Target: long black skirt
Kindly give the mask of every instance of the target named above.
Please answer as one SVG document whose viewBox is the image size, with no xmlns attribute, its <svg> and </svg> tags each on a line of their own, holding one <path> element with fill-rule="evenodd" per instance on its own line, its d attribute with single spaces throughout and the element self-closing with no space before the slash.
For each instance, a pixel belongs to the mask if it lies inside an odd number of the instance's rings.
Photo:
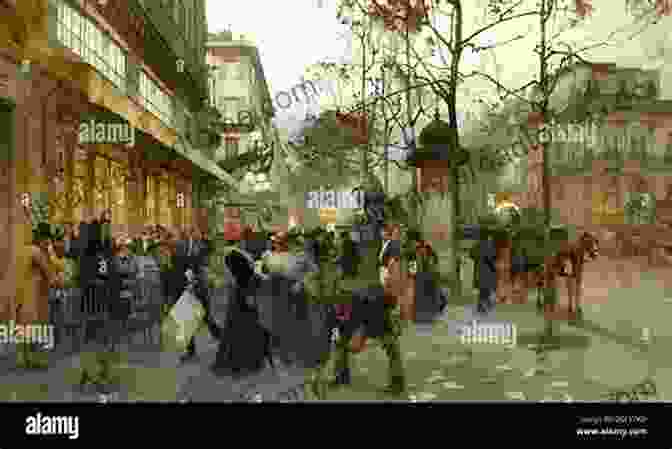
<svg viewBox="0 0 672 449">
<path fill-rule="evenodd" d="M 423 323 L 434 321 L 444 310 L 447 305 L 447 299 L 444 292 L 442 291 L 434 273 L 420 272 L 416 274 L 416 322 Z"/>
<path fill-rule="evenodd" d="M 260 324 L 257 311 L 246 302 L 243 293 L 239 291 L 234 291 L 227 308 L 225 324 L 220 331 L 221 338 L 213 369 L 217 374 L 228 375 L 249 375 L 264 369 L 266 360 L 268 356 L 269 340 L 268 334 Z"/>
</svg>

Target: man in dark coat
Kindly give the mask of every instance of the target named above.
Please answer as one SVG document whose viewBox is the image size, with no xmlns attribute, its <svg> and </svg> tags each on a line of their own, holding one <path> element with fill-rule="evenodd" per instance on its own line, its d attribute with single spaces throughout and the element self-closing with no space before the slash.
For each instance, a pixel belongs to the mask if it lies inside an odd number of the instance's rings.
<svg viewBox="0 0 672 449">
<path fill-rule="evenodd" d="M 335 364 L 337 385 L 349 385 L 351 381 L 350 366 L 350 353 L 361 351 L 364 347 L 367 338 L 376 338 L 380 340 L 389 362 L 389 383 L 385 391 L 395 394 L 402 394 L 406 389 L 406 382 L 400 346 L 400 339 L 402 331 L 402 323 L 398 314 L 400 297 L 391 297 L 388 292 L 395 279 L 401 278 L 402 270 L 402 250 L 400 240 L 394 238 L 398 233 L 388 233 L 385 237 L 391 237 L 384 244 L 380 255 L 379 266 L 381 273 L 381 278 L 377 284 L 354 293 L 353 298 L 353 306 L 350 319 L 342 324 L 336 344 Z M 355 340 L 362 343 L 354 343 Z"/>
<path fill-rule="evenodd" d="M 357 246 L 351 237 L 349 232 L 342 232 L 340 235 L 340 255 L 336 262 L 340 268 L 343 278 L 353 278 L 357 276 L 360 261 L 360 257 Z"/>
<path fill-rule="evenodd" d="M 496 245 L 494 239 L 490 238 L 485 238 L 479 241 L 479 251 L 480 255 L 478 267 L 479 271 L 479 298 L 477 306 L 477 311 L 482 314 L 487 314 L 495 307 L 496 299 L 496 288 L 497 284 L 496 265 Z"/>
</svg>

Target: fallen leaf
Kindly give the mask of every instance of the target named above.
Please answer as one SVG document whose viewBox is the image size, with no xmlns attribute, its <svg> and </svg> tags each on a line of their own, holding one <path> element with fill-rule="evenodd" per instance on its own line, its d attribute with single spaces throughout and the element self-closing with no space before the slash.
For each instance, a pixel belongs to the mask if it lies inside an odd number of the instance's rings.
<svg viewBox="0 0 672 449">
<path fill-rule="evenodd" d="M 509 372 L 513 370 L 509 365 L 498 365 L 497 367 L 496 365 L 496 370 L 499 371 L 505 372 Z"/>
<path fill-rule="evenodd" d="M 445 380 L 446 378 L 445 376 L 441 375 L 435 375 L 437 376 L 432 376 L 426 379 L 425 382 L 425 383 L 434 384 Z"/>
<path fill-rule="evenodd" d="M 525 400 L 525 395 L 521 392 L 506 392 L 505 394 L 507 397 L 508 398 L 512 400 Z"/>
<path fill-rule="evenodd" d="M 416 352 L 410 352 L 406 353 L 406 356 L 410 358 L 414 358 L 418 355 L 417 354 Z"/>
<path fill-rule="evenodd" d="M 445 389 L 453 389 L 455 390 L 460 389 L 464 389 L 464 385 L 460 385 L 452 381 L 448 382 L 444 382 L 441 386 Z"/>
<path fill-rule="evenodd" d="M 642 331 L 641 340 L 645 342 L 646 342 L 650 341 L 651 337 L 651 335 L 650 328 L 643 328 Z"/>
<path fill-rule="evenodd" d="M 564 381 L 554 381 L 551 383 L 551 387 L 556 388 L 567 388 L 568 386 L 568 382 Z"/>
</svg>

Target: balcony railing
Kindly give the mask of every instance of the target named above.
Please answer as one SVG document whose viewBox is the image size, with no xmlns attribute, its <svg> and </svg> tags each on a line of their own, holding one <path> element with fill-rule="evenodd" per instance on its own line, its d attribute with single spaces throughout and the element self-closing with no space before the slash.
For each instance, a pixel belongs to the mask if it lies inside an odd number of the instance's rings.
<svg viewBox="0 0 672 449">
<path fill-rule="evenodd" d="M 146 64 L 155 69 L 161 78 L 170 86 L 176 89 L 176 93 L 189 101 L 191 110 L 200 108 L 203 104 L 202 99 L 208 96 L 205 62 L 197 59 L 198 55 L 188 49 L 186 42 L 169 15 L 171 11 L 161 8 L 158 2 L 147 2 L 149 8 L 143 7 L 138 0 L 128 0 L 127 5 L 130 14 L 143 16 L 148 19 L 145 28 L 144 59 Z M 180 73 L 177 62 L 181 57 L 184 61 L 184 72 Z"/>
<path fill-rule="evenodd" d="M 653 132 L 631 133 L 625 128 L 623 132 L 613 132 L 608 135 L 601 135 L 596 139 L 580 139 L 568 142 L 553 142 L 550 153 L 551 159 L 551 168 L 554 175 L 567 175 L 589 173 L 592 169 L 593 160 L 610 160 L 614 169 L 622 169 L 624 161 L 638 161 L 643 169 L 668 171 L 672 170 L 672 144 L 662 145 Z"/>
</svg>

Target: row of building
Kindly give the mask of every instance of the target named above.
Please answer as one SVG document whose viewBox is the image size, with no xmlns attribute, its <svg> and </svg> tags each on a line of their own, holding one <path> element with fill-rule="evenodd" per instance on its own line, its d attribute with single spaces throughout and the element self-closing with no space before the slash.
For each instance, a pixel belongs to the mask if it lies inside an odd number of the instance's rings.
<svg viewBox="0 0 672 449">
<path fill-rule="evenodd" d="M 213 223 L 209 205 L 224 191 L 236 191 L 240 182 L 218 164 L 221 159 L 268 147 L 277 134 L 272 132 L 270 118 L 261 115 L 261 105 L 268 104 L 269 93 L 255 45 L 225 35 L 208 35 L 204 0 L 126 0 L 122 2 L 83 0 L 0 0 L 0 207 L 9 213 L 0 214 L 0 267 L 8 267 L 16 255 L 21 233 L 16 225 L 23 223 L 20 198 L 40 196 L 48 198 L 52 222 L 78 222 L 98 215 L 106 208 L 112 209 L 114 231 L 136 233 L 145 225 L 161 224 L 172 227 L 195 225 L 204 228 Z M 255 128 L 217 126 L 229 104 L 235 103 L 262 116 Z M 83 127 L 92 126 L 90 136 L 83 138 Z M 125 130 L 125 135 L 103 132 L 110 129 Z M 8 270 L 2 278 L 12 278 Z"/>
<path fill-rule="evenodd" d="M 657 263 L 660 248 L 672 245 L 663 228 L 666 224 L 657 217 L 656 209 L 662 210 L 672 199 L 672 102 L 663 99 L 659 71 L 620 67 L 615 64 L 580 64 L 570 67 L 560 74 L 558 87 L 550 99 L 555 118 L 553 122 L 546 125 L 546 137 L 549 141 L 550 194 L 554 220 L 577 228 L 597 233 L 602 240 L 605 251 L 620 255 L 639 253 L 650 256 L 651 263 Z M 489 186 L 491 194 L 502 192 L 510 195 L 522 207 L 543 207 L 543 151 L 529 147 L 518 160 L 498 174 L 498 181 Z M 522 101 L 510 101 L 494 120 L 499 120 L 499 132 L 468 139 L 474 153 L 481 147 L 512 146 L 522 144 L 516 131 L 521 124 L 533 133 L 541 126 Z M 642 206 L 648 210 L 636 210 L 628 204 L 633 198 L 641 198 L 642 193 L 650 199 Z M 481 199 L 473 197 L 472 201 L 475 205 Z"/>
</svg>

